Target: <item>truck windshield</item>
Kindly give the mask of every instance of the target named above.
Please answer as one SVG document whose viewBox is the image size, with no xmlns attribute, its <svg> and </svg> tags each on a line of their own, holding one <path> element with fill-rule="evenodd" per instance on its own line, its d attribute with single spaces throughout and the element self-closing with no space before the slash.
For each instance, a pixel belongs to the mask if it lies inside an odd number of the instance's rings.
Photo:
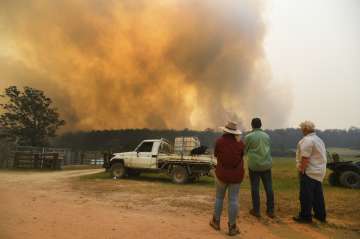
<svg viewBox="0 0 360 239">
<path fill-rule="evenodd" d="M 154 142 L 143 142 L 140 147 L 135 151 L 140 152 L 150 152 L 152 151 L 153 143 Z"/>
</svg>

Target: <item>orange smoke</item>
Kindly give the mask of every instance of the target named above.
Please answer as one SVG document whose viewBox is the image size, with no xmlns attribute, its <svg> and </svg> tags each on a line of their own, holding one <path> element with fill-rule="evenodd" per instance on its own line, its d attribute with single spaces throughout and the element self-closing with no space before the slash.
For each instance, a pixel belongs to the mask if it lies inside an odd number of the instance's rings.
<svg viewBox="0 0 360 239">
<path fill-rule="evenodd" d="M 269 77 L 262 46 L 265 32 L 265 27 L 262 17 L 262 2 L 252 0 L 238 1 L 233 0 L 221 1 L 165 0 L 148 1 L 144 0 L 102 1 L 97 0 L 29 1 L 2 1 L 0 9 L 0 28 L 4 34 L 0 38 L 0 42 L 6 50 L 0 57 L 0 88 L 6 87 L 11 84 L 27 85 L 44 90 L 54 101 L 67 123 L 67 130 L 77 130 L 127 128 L 194 128 L 201 129 L 223 125 L 226 120 L 233 119 L 247 123 L 254 115 L 263 117 L 268 126 L 281 126 L 284 122 L 288 104 L 280 101 L 279 94 L 273 94 L 269 89 Z"/>
</svg>

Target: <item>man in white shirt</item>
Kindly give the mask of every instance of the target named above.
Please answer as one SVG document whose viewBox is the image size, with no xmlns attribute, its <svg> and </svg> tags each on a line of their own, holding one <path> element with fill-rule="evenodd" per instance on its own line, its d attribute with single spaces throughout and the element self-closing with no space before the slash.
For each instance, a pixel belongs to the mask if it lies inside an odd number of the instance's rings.
<svg viewBox="0 0 360 239">
<path fill-rule="evenodd" d="M 300 199 L 301 209 L 299 215 L 295 217 L 293 217 L 294 221 L 302 223 L 312 223 L 312 208 L 314 211 L 314 218 L 315 218 L 322 222 L 326 222 L 326 212 L 324 199 L 322 186 L 322 182 L 326 173 L 326 165 L 327 161 L 325 143 L 315 134 L 315 124 L 309 121 L 305 121 L 299 125 L 304 135 L 304 136 L 299 142 L 297 146 L 296 161 L 298 171 L 299 169 L 300 187 Z"/>
</svg>

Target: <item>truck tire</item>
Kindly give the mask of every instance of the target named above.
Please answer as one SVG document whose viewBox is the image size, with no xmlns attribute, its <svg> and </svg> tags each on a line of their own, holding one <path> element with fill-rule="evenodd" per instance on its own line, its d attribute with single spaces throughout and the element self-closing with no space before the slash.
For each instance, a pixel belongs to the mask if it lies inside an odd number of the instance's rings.
<svg viewBox="0 0 360 239">
<path fill-rule="evenodd" d="M 340 178 L 340 183 L 344 186 L 350 188 L 360 188 L 360 175 L 357 173 L 353 171 L 345 171 L 341 173 Z"/>
<path fill-rule="evenodd" d="M 114 163 L 111 167 L 111 173 L 114 178 L 123 178 L 125 177 L 127 172 L 125 171 L 127 171 L 123 163 L 121 162 L 116 162 L 118 163 Z"/>
<path fill-rule="evenodd" d="M 333 172 L 331 173 L 330 174 L 328 178 L 329 185 L 334 186 L 339 186 L 339 179 L 337 174 Z"/>
<path fill-rule="evenodd" d="M 181 166 L 175 166 L 173 170 L 172 171 L 172 181 L 177 184 L 184 184 L 188 182 L 189 178 L 188 172 L 187 172 L 186 168 L 185 168 Z"/>
</svg>

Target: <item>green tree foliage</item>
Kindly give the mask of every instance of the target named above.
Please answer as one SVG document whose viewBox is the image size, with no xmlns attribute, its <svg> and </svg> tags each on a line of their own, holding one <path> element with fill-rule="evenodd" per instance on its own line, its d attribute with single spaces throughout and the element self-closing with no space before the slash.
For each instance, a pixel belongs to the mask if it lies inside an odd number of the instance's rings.
<svg viewBox="0 0 360 239">
<path fill-rule="evenodd" d="M 79 132 L 73 132 L 64 134 L 56 138 L 55 143 L 56 146 L 81 150 L 112 150 L 116 152 L 133 150 L 137 144 L 144 139 L 165 138 L 173 142 L 175 137 L 186 136 L 194 136 L 198 137 L 203 145 L 213 148 L 215 141 L 223 133 L 208 129 L 204 131 L 184 130 L 168 130 L 138 129 L 123 129 L 121 130 L 110 130 Z M 270 135 L 272 143 L 272 152 L 274 156 L 293 156 L 298 142 L 303 136 L 299 129 L 290 128 L 286 129 L 265 130 Z M 325 141 L 327 147 L 338 147 L 360 149 L 360 129 L 353 127 L 348 130 L 331 130 L 317 131 L 318 135 Z M 244 132 L 245 136 L 248 132 Z"/>
<path fill-rule="evenodd" d="M 5 103 L 0 104 L 3 112 L 0 116 L 0 127 L 3 127 L 9 136 L 17 140 L 19 144 L 33 146 L 46 146 L 49 142 L 49 138 L 54 137 L 57 129 L 65 124 L 65 121 L 60 119 L 57 109 L 52 107 L 52 100 L 45 96 L 44 92 L 30 87 L 24 87 L 23 91 L 18 90 L 17 86 L 11 86 L 6 88 L 3 95 L 1 95 Z"/>
</svg>

